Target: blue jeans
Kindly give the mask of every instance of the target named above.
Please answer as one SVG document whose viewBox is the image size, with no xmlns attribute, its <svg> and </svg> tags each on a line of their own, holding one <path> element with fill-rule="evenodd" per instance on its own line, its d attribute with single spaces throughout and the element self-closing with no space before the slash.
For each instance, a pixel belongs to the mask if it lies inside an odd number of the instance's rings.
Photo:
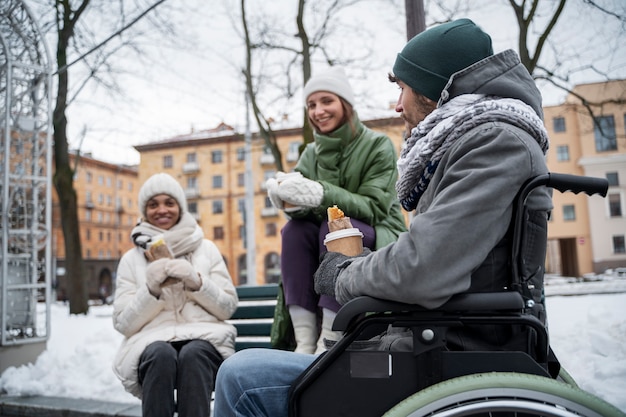
<svg viewBox="0 0 626 417">
<path fill-rule="evenodd" d="M 315 359 L 317 355 L 303 354 L 280 350 L 266 349 L 246 349 L 236 353 L 223 362 L 218 372 L 215 391 L 214 412 L 215 417 L 288 417 L 288 393 L 292 383 Z"/>
</svg>

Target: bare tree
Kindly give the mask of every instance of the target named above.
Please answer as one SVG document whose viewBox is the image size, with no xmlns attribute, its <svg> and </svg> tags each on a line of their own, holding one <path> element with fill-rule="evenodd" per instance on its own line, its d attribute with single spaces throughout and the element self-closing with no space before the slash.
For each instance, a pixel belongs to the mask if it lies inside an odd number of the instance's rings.
<svg viewBox="0 0 626 417">
<path fill-rule="evenodd" d="M 306 82 L 311 77 L 314 57 L 319 57 L 319 61 L 329 65 L 345 65 L 357 61 L 365 63 L 369 54 L 363 51 L 360 55 L 340 54 L 331 47 L 333 38 L 339 41 L 342 35 L 338 29 L 338 14 L 357 4 L 359 0 L 329 0 L 313 2 L 298 0 L 295 19 L 296 33 L 291 34 L 275 23 L 271 16 L 254 19 L 255 27 L 250 26 L 251 19 L 246 15 L 245 0 L 241 0 L 241 15 L 246 54 L 246 67 L 243 71 L 246 81 L 246 91 L 248 92 L 255 120 L 265 144 L 271 151 L 274 157 L 277 170 L 283 170 L 282 155 L 276 144 L 276 139 L 272 127 L 273 118 L 264 114 L 270 108 L 260 103 L 273 103 L 279 97 L 291 99 Z M 303 110 L 303 126 L 304 146 L 314 139 L 305 109 Z M 368 35 L 363 28 L 347 27 L 343 30 Z M 282 64 L 273 66 L 271 54 L 281 60 Z M 267 86 L 273 87 L 274 98 L 270 97 Z M 255 66 L 255 60 L 260 63 Z"/>
<path fill-rule="evenodd" d="M 67 131 L 68 121 L 66 115 L 67 109 L 71 101 L 70 94 L 70 74 L 69 67 L 75 63 L 84 61 L 86 56 L 98 51 L 101 56 L 90 69 L 88 76 L 78 84 L 75 94 L 79 93 L 83 86 L 91 79 L 96 79 L 100 69 L 105 66 L 107 60 L 102 58 L 102 53 L 106 58 L 108 54 L 100 50 L 104 44 L 130 27 L 154 8 L 165 0 L 157 1 L 136 18 L 126 24 L 103 42 L 91 48 L 72 62 L 67 61 L 72 42 L 78 42 L 77 38 L 82 35 L 77 32 L 77 26 L 91 4 L 91 0 L 83 0 L 77 3 L 67 0 L 58 0 L 53 3 L 57 40 L 56 54 L 57 68 L 57 93 L 55 107 L 53 113 L 53 125 L 55 169 L 53 180 L 59 199 L 63 235 L 65 247 L 67 288 L 71 314 L 85 314 L 88 310 L 88 298 L 80 236 L 80 224 L 78 220 L 78 208 L 77 197 L 73 182 L 76 167 L 70 165 L 69 149 Z"/>
</svg>

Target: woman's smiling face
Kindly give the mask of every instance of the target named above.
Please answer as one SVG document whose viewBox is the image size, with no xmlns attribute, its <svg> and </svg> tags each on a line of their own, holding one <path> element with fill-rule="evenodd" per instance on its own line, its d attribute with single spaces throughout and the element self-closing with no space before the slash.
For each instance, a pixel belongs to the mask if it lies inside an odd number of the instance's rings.
<svg viewBox="0 0 626 417">
<path fill-rule="evenodd" d="M 315 127 L 322 133 L 327 134 L 334 131 L 344 123 L 345 113 L 341 99 L 336 95 L 332 93 L 323 91 L 311 93 L 307 99 L 307 109 L 308 115 Z"/>
<path fill-rule="evenodd" d="M 164 230 L 168 230 L 176 224 L 180 217 L 180 207 L 176 199 L 166 194 L 159 194 L 149 199 L 146 205 L 146 215 L 148 223 Z"/>
</svg>

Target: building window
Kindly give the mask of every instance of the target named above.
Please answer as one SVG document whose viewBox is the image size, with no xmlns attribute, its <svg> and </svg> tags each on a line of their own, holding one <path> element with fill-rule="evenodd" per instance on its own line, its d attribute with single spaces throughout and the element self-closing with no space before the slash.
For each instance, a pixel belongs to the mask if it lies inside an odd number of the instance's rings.
<svg viewBox="0 0 626 417">
<path fill-rule="evenodd" d="M 602 116 L 594 118 L 594 131 L 596 150 L 597 152 L 612 151 L 617 150 L 616 134 L 614 117 L 612 116 Z"/>
<path fill-rule="evenodd" d="M 90 229 L 87 229 L 86 232 L 86 240 L 89 241 L 90 241 L 91 237 L 91 233 Z"/>
<path fill-rule="evenodd" d="M 246 209 L 245 204 L 245 199 L 239 199 L 238 202 L 238 212 L 244 213 Z"/>
<path fill-rule="evenodd" d="M 557 161 L 562 162 L 571 160 L 570 159 L 569 153 L 569 149 L 568 145 L 560 145 L 558 146 L 557 147 Z"/>
<path fill-rule="evenodd" d="M 621 201 L 621 197 L 619 193 L 612 193 L 608 195 L 608 200 L 610 217 L 622 217 Z"/>
<path fill-rule="evenodd" d="M 276 176 L 276 171 L 274 170 L 265 170 L 264 173 L 264 184 L 268 179 L 273 178 Z"/>
<path fill-rule="evenodd" d="M 92 212 L 91 210 L 87 210 L 85 213 L 85 219 L 87 222 L 91 221 L 92 217 Z"/>
<path fill-rule="evenodd" d="M 99 237 L 99 241 L 102 242 L 104 237 L 103 232 L 101 231 L 98 233 Z"/>
<path fill-rule="evenodd" d="M 98 178 L 98 185 L 103 186 L 104 184 L 104 177 L 101 175 L 99 175 Z"/>
<path fill-rule="evenodd" d="M 117 182 L 117 188 L 118 190 L 122 190 L 123 188 L 123 182 L 120 178 Z"/>
<path fill-rule="evenodd" d="M 621 254 L 626 253 L 626 248 L 625 239 L 624 235 L 614 235 L 612 239 L 613 241 L 613 252 L 616 254 Z"/>
<path fill-rule="evenodd" d="M 197 202 L 189 202 L 188 205 L 188 211 L 193 214 L 196 214 L 197 212 Z"/>
<path fill-rule="evenodd" d="M 223 179 L 221 175 L 215 175 L 217 176 L 213 176 L 212 181 L 213 187 L 214 189 L 218 189 L 222 188 L 223 184 Z"/>
<path fill-rule="evenodd" d="M 92 174 L 91 172 L 87 172 L 86 175 L 86 181 L 87 183 L 91 183 L 92 181 Z"/>
<path fill-rule="evenodd" d="M 555 133 L 558 132 L 565 132 L 566 130 L 565 118 L 563 117 L 556 117 L 554 118 L 553 119 L 553 129 Z"/>
<path fill-rule="evenodd" d="M 212 205 L 213 207 L 213 214 L 219 214 L 223 213 L 223 204 L 222 200 L 215 200 Z"/>
<path fill-rule="evenodd" d="M 573 205 L 564 205 L 563 208 L 563 217 L 564 221 L 575 221 L 576 219 L 575 210 L 575 206 Z"/>
<path fill-rule="evenodd" d="M 265 227 L 265 235 L 268 236 L 276 236 L 277 234 L 277 227 L 275 223 L 267 223 Z"/>
<path fill-rule="evenodd" d="M 244 161 L 245 159 L 245 148 L 241 147 L 240 147 L 236 149 L 236 155 L 237 161 Z"/>
<path fill-rule="evenodd" d="M 193 177 L 193 176 L 187 178 L 187 189 L 192 190 L 197 190 L 198 188 L 198 181 L 197 177 Z"/>
<path fill-rule="evenodd" d="M 279 283 L 281 274 L 280 263 L 280 257 L 277 252 L 273 252 L 266 255 L 265 260 L 265 283 Z"/>
<path fill-rule="evenodd" d="M 265 203 L 264 207 L 267 208 L 272 208 L 273 206 L 273 205 L 269 197 L 266 196 L 265 199 Z"/>
<path fill-rule="evenodd" d="M 217 163 L 221 163 L 222 161 L 223 155 L 222 150 L 213 150 L 211 154 L 212 163 L 216 164 Z"/>
<path fill-rule="evenodd" d="M 173 159 L 172 155 L 167 155 L 163 156 L 163 167 L 166 168 L 172 168 L 173 166 Z"/>
<path fill-rule="evenodd" d="M 196 153 L 194 152 L 192 153 L 187 153 L 186 158 L 186 162 L 189 163 L 195 163 L 196 161 Z"/>
<path fill-rule="evenodd" d="M 223 240 L 224 238 L 224 228 L 221 226 L 215 226 L 213 229 L 213 240 Z"/>
<path fill-rule="evenodd" d="M 606 174 L 606 178 L 609 186 L 619 186 L 619 177 L 617 172 L 610 172 Z"/>
<path fill-rule="evenodd" d="M 245 174 L 243 173 L 238 173 L 237 176 L 237 185 L 241 187 L 245 186 Z"/>
</svg>

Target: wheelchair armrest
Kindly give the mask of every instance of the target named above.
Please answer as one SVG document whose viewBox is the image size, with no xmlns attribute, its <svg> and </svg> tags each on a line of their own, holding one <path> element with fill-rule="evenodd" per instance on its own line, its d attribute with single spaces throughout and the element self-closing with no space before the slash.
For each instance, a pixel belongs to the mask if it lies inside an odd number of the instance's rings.
<svg viewBox="0 0 626 417">
<path fill-rule="evenodd" d="M 513 291 L 482 293 L 466 293 L 454 295 L 450 300 L 438 308 L 433 310 L 446 313 L 457 312 L 479 312 L 513 310 L 523 310 L 524 302 L 520 293 Z M 385 300 L 367 296 L 360 296 L 351 300 L 340 309 L 333 323 L 333 331 L 346 331 L 351 322 L 360 315 L 365 313 L 408 312 L 428 311 L 428 309 L 418 305 Z"/>
</svg>

